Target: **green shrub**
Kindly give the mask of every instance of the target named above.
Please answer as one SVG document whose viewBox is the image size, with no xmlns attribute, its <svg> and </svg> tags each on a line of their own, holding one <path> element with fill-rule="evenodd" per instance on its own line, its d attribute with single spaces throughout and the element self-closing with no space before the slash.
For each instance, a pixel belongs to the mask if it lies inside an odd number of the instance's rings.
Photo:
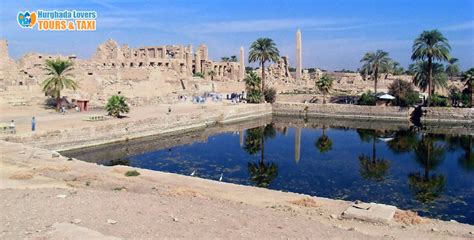
<svg viewBox="0 0 474 240">
<path fill-rule="evenodd" d="M 261 95 L 262 95 L 260 90 L 254 89 L 249 89 L 247 95 L 247 102 L 252 103 L 260 103 L 261 101 Z"/>
<path fill-rule="evenodd" d="M 358 100 L 357 104 L 360 105 L 368 105 L 372 106 L 376 105 L 376 96 L 370 91 L 367 92 L 362 94 L 360 98 Z"/>
<path fill-rule="evenodd" d="M 418 93 L 414 91 L 414 87 L 412 83 L 405 81 L 397 79 L 390 84 L 388 88 L 388 94 L 389 94 L 395 97 L 394 103 L 398 106 L 403 106 L 403 107 L 416 105 L 415 104 L 419 102 L 419 95 Z"/>
<path fill-rule="evenodd" d="M 125 174 L 125 176 L 129 177 L 134 176 L 139 176 L 140 174 L 138 171 L 134 170 L 130 171 L 127 171 Z"/>
<path fill-rule="evenodd" d="M 413 106 L 421 102 L 419 93 L 415 91 L 410 91 L 412 92 L 408 92 L 405 99 L 405 105 L 400 105 L 403 106 Z"/>
<path fill-rule="evenodd" d="M 429 106 L 438 106 L 443 107 L 448 106 L 448 99 L 445 97 L 437 94 L 433 94 L 434 95 L 430 95 L 432 96 L 428 98 Z"/>
<path fill-rule="evenodd" d="M 197 77 L 204 78 L 204 74 L 202 73 L 198 73 L 200 72 L 193 74 L 193 77 Z"/>
<path fill-rule="evenodd" d="M 115 95 L 109 98 L 106 106 L 106 110 L 110 116 L 116 117 L 120 117 L 120 113 L 128 113 L 129 111 L 129 107 L 125 100 L 125 99 L 123 96 Z"/>
<path fill-rule="evenodd" d="M 265 87 L 264 93 L 264 97 L 266 102 L 270 103 L 274 103 L 276 100 L 276 95 L 277 93 L 275 88 L 271 87 L 267 87 L 266 89 Z"/>
</svg>

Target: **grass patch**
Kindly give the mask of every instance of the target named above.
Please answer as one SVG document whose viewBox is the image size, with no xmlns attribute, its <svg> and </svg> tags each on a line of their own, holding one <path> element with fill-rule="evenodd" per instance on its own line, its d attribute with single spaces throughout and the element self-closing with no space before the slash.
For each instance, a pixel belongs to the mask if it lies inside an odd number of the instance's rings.
<svg viewBox="0 0 474 240">
<path fill-rule="evenodd" d="M 140 174 L 138 171 L 134 170 L 132 171 L 127 171 L 125 174 L 125 176 L 130 177 L 135 176 L 139 176 Z"/>
</svg>

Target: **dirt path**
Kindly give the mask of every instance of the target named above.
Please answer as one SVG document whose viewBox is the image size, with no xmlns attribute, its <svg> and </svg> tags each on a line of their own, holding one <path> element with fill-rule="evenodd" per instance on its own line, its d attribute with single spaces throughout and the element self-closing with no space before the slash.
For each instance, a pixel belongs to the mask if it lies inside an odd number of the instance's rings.
<svg viewBox="0 0 474 240">
<path fill-rule="evenodd" d="M 7 142 L 0 142 L 0 212 L 0 238 L 7 239 L 28 238 L 32 239 L 57 238 L 74 239 L 79 236 L 83 238 L 200 238 L 260 238 L 269 239 L 280 238 L 383 239 L 424 239 L 464 239 L 474 237 L 474 227 L 463 224 L 416 218 L 418 224 L 405 224 L 398 222 L 387 224 L 375 224 L 351 220 L 342 220 L 337 216 L 352 203 L 327 199 L 218 182 L 192 177 L 140 169 L 140 177 L 127 177 L 123 174 L 132 168 L 120 166 L 106 167 L 63 157 L 53 157 L 50 151 Z"/>
</svg>

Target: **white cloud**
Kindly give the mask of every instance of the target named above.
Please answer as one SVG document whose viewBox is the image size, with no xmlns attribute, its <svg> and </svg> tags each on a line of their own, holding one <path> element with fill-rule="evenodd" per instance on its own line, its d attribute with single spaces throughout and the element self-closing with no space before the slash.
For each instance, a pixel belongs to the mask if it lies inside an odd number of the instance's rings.
<svg viewBox="0 0 474 240">
<path fill-rule="evenodd" d="M 469 21 L 455 24 L 441 28 L 441 30 L 446 31 L 457 31 L 470 30 L 474 29 L 474 20 Z"/>
</svg>

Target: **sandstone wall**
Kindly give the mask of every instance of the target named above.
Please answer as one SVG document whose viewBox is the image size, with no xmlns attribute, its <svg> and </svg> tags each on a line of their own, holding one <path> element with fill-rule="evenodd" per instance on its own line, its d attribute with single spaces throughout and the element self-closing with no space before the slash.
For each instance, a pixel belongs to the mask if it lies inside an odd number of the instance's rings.
<svg viewBox="0 0 474 240">
<path fill-rule="evenodd" d="M 183 131 L 188 131 L 203 128 L 207 126 L 222 123 L 234 122 L 271 115 L 273 107 L 269 104 L 249 105 L 237 105 L 224 107 L 218 110 L 208 111 L 205 106 L 197 114 L 172 114 L 168 115 L 164 114 L 158 117 L 137 120 L 129 119 L 121 119 L 124 121 L 113 124 L 105 122 L 99 125 L 78 129 L 65 129 L 27 136 L 7 136 L 3 138 L 7 141 L 20 142 L 32 146 L 58 150 L 77 148 L 126 140 L 159 134 Z"/>
<path fill-rule="evenodd" d="M 291 115 L 295 116 L 322 117 L 326 116 L 329 117 L 359 119 L 374 119 L 394 121 L 409 121 L 411 111 L 409 108 L 393 107 L 386 107 L 364 106 L 354 105 L 332 104 L 316 104 L 294 103 L 284 103 L 282 102 L 273 104 L 273 113 L 280 116 Z"/>
<path fill-rule="evenodd" d="M 431 107 L 427 108 L 422 108 L 423 113 L 422 122 L 431 123 L 464 123 L 472 126 L 473 122 L 474 112 L 474 108 L 463 108 L 441 107 Z"/>
</svg>

